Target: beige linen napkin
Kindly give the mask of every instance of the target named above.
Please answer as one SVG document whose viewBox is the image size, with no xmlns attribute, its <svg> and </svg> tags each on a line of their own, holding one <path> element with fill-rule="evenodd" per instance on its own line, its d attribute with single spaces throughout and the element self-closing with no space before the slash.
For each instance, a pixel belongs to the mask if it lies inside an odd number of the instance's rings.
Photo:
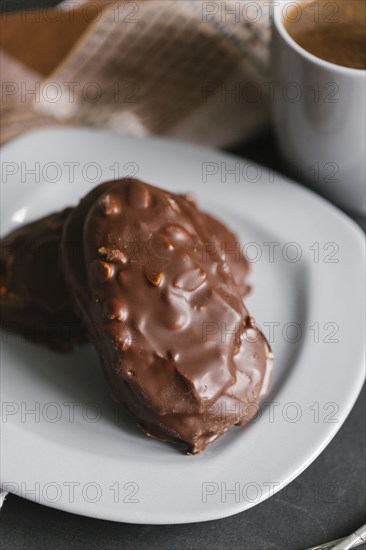
<svg viewBox="0 0 366 550">
<path fill-rule="evenodd" d="M 262 130 L 268 119 L 266 92 L 268 82 L 269 0 L 250 1 L 159 0 L 121 1 L 70 0 L 52 8 L 2 15 L 1 20 L 1 143 L 5 142 L 28 129 L 53 124 L 78 124 L 109 127 L 118 132 L 140 136 L 152 134 L 166 135 L 217 146 L 229 145 L 239 141 L 243 142 Z"/>
</svg>

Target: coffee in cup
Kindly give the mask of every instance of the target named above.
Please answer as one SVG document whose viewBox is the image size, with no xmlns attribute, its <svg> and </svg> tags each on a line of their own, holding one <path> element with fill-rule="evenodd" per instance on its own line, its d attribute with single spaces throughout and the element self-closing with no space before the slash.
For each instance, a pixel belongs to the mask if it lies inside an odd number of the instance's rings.
<svg viewBox="0 0 366 550">
<path fill-rule="evenodd" d="M 322 59 L 335 64 L 355 69 L 366 70 L 366 0 L 304 0 L 288 12 L 285 22 L 285 28 L 290 35 L 299 45 L 310 53 Z"/>
</svg>

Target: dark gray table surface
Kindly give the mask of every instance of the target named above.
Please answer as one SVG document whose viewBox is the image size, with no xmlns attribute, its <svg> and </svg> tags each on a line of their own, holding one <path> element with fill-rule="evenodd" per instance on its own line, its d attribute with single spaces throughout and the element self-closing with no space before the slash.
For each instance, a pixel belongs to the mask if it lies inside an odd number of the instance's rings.
<svg viewBox="0 0 366 550">
<path fill-rule="evenodd" d="M 116 523 L 78 516 L 47 507 L 9 494 L 0 515 L 1 531 L 0 540 L 3 550 L 81 549 L 168 550 L 212 550 L 303 550 L 320 543 L 346 536 L 365 522 L 366 498 L 366 471 L 365 464 L 366 432 L 366 392 L 364 387 L 350 415 L 334 439 L 312 465 L 287 487 L 269 499 L 249 510 L 231 517 L 220 520 L 194 524 L 157 526 Z M 249 146 L 231 149 L 235 153 L 286 173 L 286 167 L 281 160 L 272 135 L 268 134 Z M 21 2 L 17 1 L 11 5 L 40 5 L 40 1 Z M 1 7 L 9 10 L 11 3 L 2 0 Z M 365 229 L 364 220 L 357 219 L 358 223 Z M 51 1 L 42 4 L 57 3 Z M 360 549 L 366 549 L 365 544 Z"/>
</svg>

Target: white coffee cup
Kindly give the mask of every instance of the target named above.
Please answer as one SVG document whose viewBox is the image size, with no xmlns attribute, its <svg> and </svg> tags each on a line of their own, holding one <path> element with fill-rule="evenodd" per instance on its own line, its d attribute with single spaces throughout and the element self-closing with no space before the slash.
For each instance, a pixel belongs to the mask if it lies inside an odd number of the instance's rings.
<svg viewBox="0 0 366 550">
<path fill-rule="evenodd" d="M 299 10 L 303 7 L 303 1 L 273 0 L 273 28 L 272 51 L 273 81 L 273 112 L 274 124 L 280 148 L 287 161 L 293 164 L 295 178 L 306 182 L 318 192 L 350 212 L 366 214 L 365 163 L 366 139 L 366 71 L 340 66 L 318 58 L 301 47 L 289 34 L 284 24 L 284 18 L 289 15 L 291 8 Z"/>
</svg>

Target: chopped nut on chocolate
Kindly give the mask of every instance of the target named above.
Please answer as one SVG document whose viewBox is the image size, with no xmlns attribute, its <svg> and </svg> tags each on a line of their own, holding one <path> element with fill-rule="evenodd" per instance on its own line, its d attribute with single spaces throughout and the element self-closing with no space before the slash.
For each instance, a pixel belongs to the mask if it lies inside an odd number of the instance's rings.
<svg viewBox="0 0 366 550">
<path fill-rule="evenodd" d="M 108 216 L 109 215 L 114 214 L 118 214 L 120 211 L 121 206 L 115 196 L 114 196 L 110 194 L 106 194 L 100 198 L 99 203 L 103 213 Z"/>
<path fill-rule="evenodd" d="M 108 319 L 113 320 L 115 319 L 119 321 L 126 319 L 127 315 L 126 309 L 121 301 L 115 298 L 110 298 L 105 302 L 103 306 L 103 310 L 104 314 Z"/>
<path fill-rule="evenodd" d="M 199 267 L 195 268 L 190 270 L 188 270 L 182 273 L 175 278 L 174 283 L 174 287 L 179 288 L 183 290 L 189 291 L 193 291 L 200 287 L 205 281 L 207 276 L 205 272 Z"/>
<path fill-rule="evenodd" d="M 90 267 L 90 272 L 92 277 L 94 281 L 100 284 L 103 283 L 111 278 L 114 272 L 114 269 L 112 265 L 103 261 L 99 260 L 94 260 Z"/>
<path fill-rule="evenodd" d="M 106 261 L 111 262 L 125 264 L 128 260 L 126 256 L 121 250 L 113 248 L 100 247 L 98 250 L 99 253 Z"/>
<path fill-rule="evenodd" d="M 155 286 L 159 286 L 162 281 L 163 277 L 163 272 L 153 271 L 149 269 L 147 269 L 146 268 L 145 273 L 147 280 Z"/>
<path fill-rule="evenodd" d="M 147 208 L 150 206 L 152 199 L 150 191 L 147 185 L 142 182 L 138 180 L 131 180 L 128 185 L 127 192 L 127 198 L 129 206 L 136 209 L 143 208 Z"/>
<path fill-rule="evenodd" d="M 191 235 L 189 233 L 185 228 L 180 225 L 176 224 L 172 224 L 165 226 L 163 230 L 164 234 L 172 241 L 178 240 L 176 241 L 178 241 L 191 239 Z"/>
</svg>

